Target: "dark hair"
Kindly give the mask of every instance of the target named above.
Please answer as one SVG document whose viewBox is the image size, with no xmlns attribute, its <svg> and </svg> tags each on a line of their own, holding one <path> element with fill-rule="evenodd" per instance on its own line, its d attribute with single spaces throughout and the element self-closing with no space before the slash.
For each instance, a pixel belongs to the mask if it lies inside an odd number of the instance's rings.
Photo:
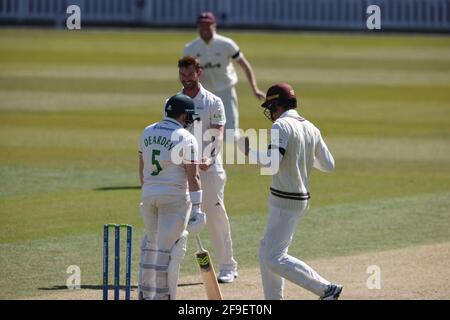
<svg viewBox="0 0 450 320">
<path fill-rule="evenodd" d="M 192 56 L 185 56 L 178 60 L 178 68 L 186 68 L 192 66 L 194 66 L 196 70 L 198 70 L 202 68 L 200 64 L 199 60 Z"/>
</svg>

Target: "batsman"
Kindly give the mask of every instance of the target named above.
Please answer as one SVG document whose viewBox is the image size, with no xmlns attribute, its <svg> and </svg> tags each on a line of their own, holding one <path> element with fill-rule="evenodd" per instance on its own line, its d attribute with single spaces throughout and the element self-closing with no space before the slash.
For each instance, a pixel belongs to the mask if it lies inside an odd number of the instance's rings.
<svg viewBox="0 0 450 320">
<path fill-rule="evenodd" d="M 192 207 L 193 214 L 202 215 L 200 208 L 202 201 L 202 194 L 198 163 L 198 147 L 195 137 L 185 129 L 192 124 L 197 117 L 193 100 L 184 94 L 178 94 L 167 100 L 165 107 L 166 117 L 161 121 L 146 127 L 141 136 L 139 154 L 139 171 L 142 189 L 142 201 L 140 208 L 145 227 L 145 236 L 141 244 L 141 254 L 139 274 L 139 299 L 146 300 L 175 300 L 180 264 L 186 252 L 186 242 L 188 234 L 186 228 Z"/>
</svg>

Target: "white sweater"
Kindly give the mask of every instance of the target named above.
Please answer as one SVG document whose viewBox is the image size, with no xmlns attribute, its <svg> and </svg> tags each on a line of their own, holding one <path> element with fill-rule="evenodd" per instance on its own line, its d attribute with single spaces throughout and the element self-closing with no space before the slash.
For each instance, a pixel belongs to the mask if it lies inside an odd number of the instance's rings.
<svg viewBox="0 0 450 320">
<path fill-rule="evenodd" d="M 310 122 L 301 117 L 293 108 L 283 113 L 273 124 L 272 130 L 278 130 L 278 137 L 271 132 L 271 144 L 269 148 L 273 152 L 279 151 L 280 156 L 279 169 L 272 177 L 269 202 L 273 206 L 288 210 L 295 210 L 301 207 L 302 201 L 306 201 L 310 198 L 309 187 L 309 180 L 313 167 L 325 172 L 329 172 L 333 170 L 335 165 L 334 160 L 323 139 L 319 130 Z"/>
</svg>

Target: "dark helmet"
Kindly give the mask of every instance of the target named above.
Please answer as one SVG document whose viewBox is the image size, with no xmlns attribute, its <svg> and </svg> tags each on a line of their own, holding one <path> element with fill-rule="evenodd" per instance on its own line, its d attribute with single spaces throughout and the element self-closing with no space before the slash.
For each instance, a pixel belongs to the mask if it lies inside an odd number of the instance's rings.
<svg viewBox="0 0 450 320">
<path fill-rule="evenodd" d="M 289 84 L 285 83 L 279 83 L 270 87 L 267 92 L 265 102 L 260 106 L 265 109 L 264 113 L 269 120 L 274 121 L 273 116 L 274 111 L 275 113 L 277 105 L 281 105 L 288 109 L 293 109 L 297 107 L 297 101 L 294 90 Z"/>
<path fill-rule="evenodd" d="M 197 113 L 196 115 L 194 101 L 188 96 L 184 94 L 180 93 L 173 96 L 167 100 L 165 107 L 165 111 L 167 116 L 173 118 L 177 118 L 180 114 L 186 113 L 187 115 L 185 127 L 192 123 L 200 118 Z"/>
</svg>

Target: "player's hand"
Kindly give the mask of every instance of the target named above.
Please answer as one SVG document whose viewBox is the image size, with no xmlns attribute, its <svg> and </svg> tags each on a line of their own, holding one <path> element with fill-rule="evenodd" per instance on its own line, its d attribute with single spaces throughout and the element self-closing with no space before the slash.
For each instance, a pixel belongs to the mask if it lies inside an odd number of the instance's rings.
<svg viewBox="0 0 450 320">
<path fill-rule="evenodd" d="M 188 222 L 187 228 L 186 228 L 188 232 L 195 235 L 196 234 L 200 233 L 206 224 L 206 217 L 205 213 L 202 212 L 200 207 L 199 205 L 195 205 L 192 209 L 189 221 Z"/>
<path fill-rule="evenodd" d="M 211 159 L 204 157 L 206 158 L 202 158 L 202 161 L 199 165 L 200 170 L 205 171 L 207 171 L 212 164 L 212 160 Z"/>
<path fill-rule="evenodd" d="M 245 154 L 247 157 L 249 153 L 249 138 L 245 136 L 244 137 L 240 137 L 238 141 L 238 146 L 239 150 Z"/>
<path fill-rule="evenodd" d="M 265 100 L 266 97 L 264 93 L 257 88 L 256 88 L 253 90 L 254 92 L 255 97 L 259 100 Z"/>
</svg>

